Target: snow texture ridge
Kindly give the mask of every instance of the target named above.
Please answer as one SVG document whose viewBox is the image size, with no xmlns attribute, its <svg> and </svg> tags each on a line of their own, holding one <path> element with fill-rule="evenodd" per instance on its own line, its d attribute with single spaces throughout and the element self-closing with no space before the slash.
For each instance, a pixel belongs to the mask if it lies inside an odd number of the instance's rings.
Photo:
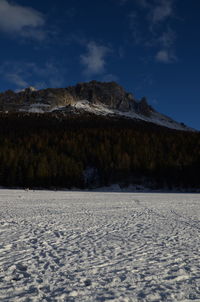
<svg viewBox="0 0 200 302">
<path fill-rule="evenodd" d="M 200 219 L 200 194 L 157 194 L 133 193 L 62 192 L 7 190 L 0 190 L 0 301 L 10 302 L 35 301 L 79 301 L 83 302 L 108 301 L 137 301 L 142 302 L 157 301 L 200 301 Z"/>
</svg>

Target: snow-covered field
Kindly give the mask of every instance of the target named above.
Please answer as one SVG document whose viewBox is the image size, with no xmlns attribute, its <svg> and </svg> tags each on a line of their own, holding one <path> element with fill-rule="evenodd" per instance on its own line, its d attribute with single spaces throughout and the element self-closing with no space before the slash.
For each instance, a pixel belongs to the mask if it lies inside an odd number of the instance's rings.
<svg viewBox="0 0 200 302">
<path fill-rule="evenodd" d="M 18 302 L 25 301 L 92 301 L 200 301 L 200 195 L 176 194 L 119 193 L 75 192 L 62 192 L 6 190 L 0 190 L 0 301 Z"/>
</svg>

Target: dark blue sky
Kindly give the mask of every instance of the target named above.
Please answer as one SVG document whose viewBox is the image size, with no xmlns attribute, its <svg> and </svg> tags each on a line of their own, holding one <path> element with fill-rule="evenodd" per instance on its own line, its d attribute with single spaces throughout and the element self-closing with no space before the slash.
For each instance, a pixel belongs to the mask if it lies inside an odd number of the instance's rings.
<svg viewBox="0 0 200 302">
<path fill-rule="evenodd" d="M 17 90 L 29 86 L 33 86 L 37 88 L 54 87 L 64 87 L 80 82 L 94 79 L 104 81 L 116 81 L 139 98 L 146 95 L 150 104 L 159 111 L 170 116 L 195 128 L 200 129 L 199 113 L 200 109 L 200 41 L 199 37 L 200 21 L 199 15 L 200 7 L 200 1 L 176 0 L 86 0 L 33 0 L 0 0 L 0 92 L 9 89 Z"/>
</svg>

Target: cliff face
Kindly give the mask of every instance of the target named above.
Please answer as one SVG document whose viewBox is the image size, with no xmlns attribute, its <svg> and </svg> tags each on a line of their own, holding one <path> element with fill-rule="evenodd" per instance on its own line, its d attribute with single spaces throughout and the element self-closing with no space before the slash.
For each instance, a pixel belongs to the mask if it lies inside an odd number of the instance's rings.
<svg viewBox="0 0 200 302">
<path fill-rule="evenodd" d="M 80 101 L 87 100 L 89 105 L 102 105 L 109 109 L 112 109 L 124 112 L 132 111 L 147 116 L 149 116 L 152 109 L 144 99 L 138 102 L 131 93 L 127 93 L 121 86 L 114 82 L 108 82 L 110 83 L 102 82 L 92 81 L 88 83 L 80 83 L 75 86 L 72 86 L 67 88 L 36 90 L 31 87 L 17 93 L 10 90 L 0 94 L 0 111 L 24 111 L 28 110 L 39 107 L 42 107 L 43 111 L 48 111 L 58 107 L 74 105 Z"/>
<path fill-rule="evenodd" d="M 113 82 L 107 83 L 103 83 L 95 81 L 91 81 L 93 82 L 85 83 L 80 83 L 73 87 L 69 87 L 67 90 L 74 96 L 80 100 L 87 100 L 91 103 L 93 104 L 97 104 L 101 103 L 107 106 L 111 109 L 115 109 L 123 111 L 128 111 L 134 108 L 136 103 L 136 101 L 132 95 L 124 90 L 123 87 L 119 86 L 117 83 Z"/>
</svg>

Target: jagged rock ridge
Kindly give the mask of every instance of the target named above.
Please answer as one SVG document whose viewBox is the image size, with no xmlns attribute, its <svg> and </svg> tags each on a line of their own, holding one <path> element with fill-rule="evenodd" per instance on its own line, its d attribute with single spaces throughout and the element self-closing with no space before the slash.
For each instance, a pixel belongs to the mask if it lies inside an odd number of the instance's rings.
<svg viewBox="0 0 200 302">
<path fill-rule="evenodd" d="M 37 90 L 32 87 L 27 88 L 17 93 L 10 90 L 0 94 L 0 111 L 7 112 L 20 112 L 41 113 L 50 112 L 54 113 L 59 112 L 65 114 L 77 114 L 87 112 L 100 115 L 115 115 L 124 116 L 131 118 L 138 119 L 159 124 L 163 126 L 180 130 L 192 130 L 183 124 L 178 123 L 167 117 L 157 112 L 150 106 L 145 98 L 143 98 L 138 102 L 133 95 L 125 91 L 123 87 L 114 82 L 102 82 L 92 81 L 87 83 L 80 83 L 75 86 L 71 86 L 66 88 L 52 88 L 40 90 Z"/>
<path fill-rule="evenodd" d="M 92 105 L 99 105 L 103 104 L 110 109 L 115 109 L 124 112 L 130 111 L 134 111 L 146 115 L 150 115 L 152 108 L 149 106 L 144 98 L 139 102 L 135 99 L 131 93 L 127 93 L 121 86 L 114 82 L 104 83 L 99 82 L 95 81 L 92 81 L 88 83 L 80 83 L 75 86 L 73 86 L 66 88 L 62 88 L 38 90 L 38 91 L 32 87 L 23 90 L 17 93 L 10 90 L 0 94 L 0 102 L 1 110 L 5 110 L 10 111 L 16 110 L 17 111 L 26 107 L 34 104 L 43 105 L 49 105 L 50 109 L 55 108 L 59 106 L 64 106 L 73 105 L 82 100 L 86 100 Z"/>
</svg>

